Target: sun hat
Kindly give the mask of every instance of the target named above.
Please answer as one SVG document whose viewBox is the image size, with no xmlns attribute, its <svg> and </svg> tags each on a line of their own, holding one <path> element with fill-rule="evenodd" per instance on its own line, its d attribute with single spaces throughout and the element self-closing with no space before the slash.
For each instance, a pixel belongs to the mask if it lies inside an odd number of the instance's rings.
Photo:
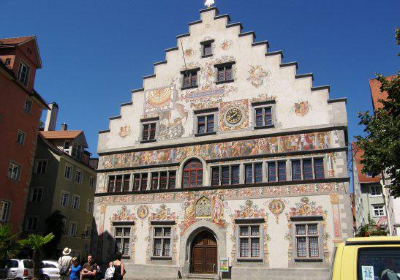
<svg viewBox="0 0 400 280">
<path fill-rule="evenodd" d="M 71 253 L 71 249 L 67 247 L 65 247 L 62 253 L 64 254 L 62 255 L 69 255 Z"/>
</svg>

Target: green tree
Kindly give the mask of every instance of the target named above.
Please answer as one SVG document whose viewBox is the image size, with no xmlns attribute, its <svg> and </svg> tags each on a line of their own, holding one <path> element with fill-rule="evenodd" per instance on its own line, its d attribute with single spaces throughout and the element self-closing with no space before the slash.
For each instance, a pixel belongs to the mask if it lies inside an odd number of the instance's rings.
<svg viewBox="0 0 400 280">
<path fill-rule="evenodd" d="M 20 251 L 22 247 L 20 243 L 17 240 L 18 234 L 13 234 L 9 225 L 0 225 L 0 259 L 7 259 L 15 257 Z"/>
<path fill-rule="evenodd" d="M 40 271 L 41 255 L 40 251 L 43 246 L 51 241 L 54 237 L 55 236 L 51 233 L 50 233 L 45 236 L 30 234 L 26 239 L 20 240 L 20 243 L 24 246 L 29 248 L 33 250 L 34 272 L 34 278 L 39 279 L 40 277 Z"/>
<path fill-rule="evenodd" d="M 54 233 L 54 238 L 48 243 L 44 245 L 43 250 L 46 258 L 55 258 L 59 255 L 56 249 L 61 241 L 62 235 L 64 232 L 64 225 L 63 221 L 65 217 L 59 210 L 55 210 L 45 221 L 46 225 L 46 234 L 50 233 Z"/>
</svg>

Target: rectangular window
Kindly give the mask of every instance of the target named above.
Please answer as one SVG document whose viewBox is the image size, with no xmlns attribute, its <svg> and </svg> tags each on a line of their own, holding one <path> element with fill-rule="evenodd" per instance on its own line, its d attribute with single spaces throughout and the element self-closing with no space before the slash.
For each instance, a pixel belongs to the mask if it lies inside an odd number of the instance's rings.
<svg viewBox="0 0 400 280">
<path fill-rule="evenodd" d="M 147 188 L 147 183 L 148 173 L 138 173 L 133 175 L 134 176 L 133 191 L 145 191 Z"/>
<path fill-rule="evenodd" d="M 248 259 L 255 258 L 261 258 L 260 251 L 261 238 L 260 231 L 260 225 L 243 225 L 239 226 L 239 257 L 242 258 Z"/>
<path fill-rule="evenodd" d="M 129 227 L 115 227 L 114 240 L 115 238 L 117 252 L 121 252 L 121 253 L 123 257 L 129 257 L 130 248 L 131 228 Z"/>
<path fill-rule="evenodd" d="M 322 158 L 318 158 L 320 159 L 314 159 L 314 169 L 315 179 L 323 179 L 325 178 L 324 169 L 324 163 Z"/>
<path fill-rule="evenodd" d="M 310 159 L 304 159 L 303 162 L 303 179 L 306 180 L 311 180 L 313 179 L 313 175 L 312 160 Z"/>
<path fill-rule="evenodd" d="M 384 205 L 372 205 L 373 209 L 373 213 L 374 217 L 381 217 L 386 215 L 385 212 L 385 210 Z"/>
<path fill-rule="evenodd" d="M 87 200 L 87 210 L 86 208 L 87 213 L 91 214 L 92 212 L 93 214 L 93 210 L 94 202 L 89 200 L 88 202 Z"/>
<path fill-rule="evenodd" d="M 130 189 L 130 179 L 131 175 L 129 174 L 125 174 L 121 175 L 113 175 L 108 177 L 108 192 L 118 192 L 116 193 L 124 192 L 128 192 Z"/>
<path fill-rule="evenodd" d="M 169 174 L 169 184 L 168 182 L 169 189 L 175 189 L 176 185 L 176 171 L 170 171 Z"/>
<path fill-rule="evenodd" d="M 168 177 L 168 173 L 166 172 L 160 172 L 159 183 L 159 189 L 162 190 L 167 189 Z"/>
<path fill-rule="evenodd" d="M 278 180 L 279 182 L 283 181 L 287 181 L 286 168 L 286 162 L 278 162 Z"/>
<path fill-rule="evenodd" d="M 358 275 L 357 280 L 373 279 L 396 280 L 400 279 L 399 277 L 400 273 L 400 266 L 398 265 L 400 262 L 400 249 L 398 246 L 394 247 L 385 247 L 384 245 L 378 246 L 374 245 L 369 248 L 362 248 L 358 249 L 357 268 Z M 368 272 L 370 273 L 368 276 Z"/>
<path fill-rule="evenodd" d="M 18 131 L 17 138 L 16 142 L 21 145 L 23 145 L 25 140 L 25 133 L 21 131 Z"/>
<path fill-rule="evenodd" d="M 73 179 L 72 178 L 72 166 L 66 165 L 65 168 L 64 173 L 64 177 L 69 180 Z"/>
<path fill-rule="evenodd" d="M 69 199 L 69 193 L 65 192 L 62 192 L 61 195 L 61 202 L 60 202 L 62 206 L 67 207 L 68 207 Z"/>
<path fill-rule="evenodd" d="M 4 222 L 8 221 L 10 210 L 10 202 L 2 200 L 0 202 L 0 222 Z"/>
<path fill-rule="evenodd" d="M 301 161 L 299 160 L 293 160 L 292 163 L 292 180 L 301 180 Z"/>
<path fill-rule="evenodd" d="M 245 167 L 245 183 L 259 183 L 263 181 L 263 174 L 262 167 L 262 163 L 253 163 L 251 164 L 246 164 Z"/>
<path fill-rule="evenodd" d="M 37 174 L 42 174 L 46 173 L 47 161 L 48 160 L 38 160 L 36 161 L 35 172 Z"/>
<path fill-rule="evenodd" d="M 23 84 L 26 86 L 27 86 L 29 78 L 29 74 L 30 70 L 29 65 L 28 67 L 25 63 L 21 62 L 20 65 L 18 76 L 18 80 Z"/>
<path fill-rule="evenodd" d="M 373 196 L 382 196 L 382 187 L 380 186 L 371 186 L 370 189 L 370 195 Z"/>
<path fill-rule="evenodd" d="M 202 43 L 202 55 L 203 57 L 210 56 L 213 54 L 212 51 L 212 42 L 206 42 Z"/>
<path fill-rule="evenodd" d="M 171 255 L 171 227 L 154 227 L 153 232 L 154 233 L 153 240 L 153 256 L 156 257 L 170 257 Z"/>
<path fill-rule="evenodd" d="M 233 165 L 231 166 L 220 166 L 212 167 L 212 176 L 211 181 L 212 186 L 236 185 L 239 184 L 239 165 Z"/>
<path fill-rule="evenodd" d="M 275 182 L 277 181 L 276 170 L 276 163 L 274 162 L 272 163 L 268 163 L 268 182 Z"/>
<path fill-rule="evenodd" d="M 64 144 L 63 148 L 65 152 L 66 151 L 69 151 L 70 146 L 70 142 L 69 141 L 65 141 Z"/>
<path fill-rule="evenodd" d="M 92 227 L 89 225 L 85 225 L 85 227 L 84 234 L 86 238 L 90 238 L 91 236 L 92 231 Z"/>
<path fill-rule="evenodd" d="M 34 216 L 27 216 L 26 223 L 26 230 L 29 231 L 35 231 L 37 229 L 38 217 Z"/>
<path fill-rule="evenodd" d="M 21 166 L 15 163 L 11 162 L 10 161 L 8 172 L 8 177 L 14 180 L 18 180 L 20 175 L 21 167 Z"/>
<path fill-rule="evenodd" d="M 27 99 L 26 99 L 24 103 L 24 107 L 23 108 L 24 112 L 29 113 L 31 113 L 32 108 L 32 104 L 33 104 L 31 100 Z"/>
<path fill-rule="evenodd" d="M 257 107 L 255 110 L 255 127 L 260 127 L 269 126 L 273 125 L 272 118 L 272 107 Z"/>
<path fill-rule="evenodd" d="M 73 237 L 76 236 L 77 230 L 77 223 L 72 221 L 70 221 L 69 232 L 69 236 Z"/>
<path fill-rule="evenodd" d="M 76 170 L 75 178 L 75 182 L 80 183 L 78 184 L 82 183 L 83 177 L 82 171 L 78 170 Z"/>
<path fill-rule="evenodd" d="M 197 117 L 198 122 L 197 125 L 197 133 L 199 134 L 203 134 L 210 133 L 214 132 L 214 114 L 209 114 L 211 115 L 202 115 Z"/>
<path fill-rule="evenodd" d="M 157 190 L 158 188 L 158 184 L 159 176 L 158 178 L 159 173 L 157 171 L 156 173 L 152 173 L 151 188 L 153 190 Z"/>
<path fill-rule="evenodd" d="M 29 201 L 32 202 L 38 202 L 42 201 L 43 192 L 43 188 L 32 188 L 30 192 L 30 194 Z"/>
<path fill-rule="evenodd" d="M 79 209 L 80 203 L 80 197 L 76 195 L 73 195 L 72 198 L 72 203 L 71 208 L 77 210 Z"/>
<path fill-rule="evenodd" d="M 91 188 L 95 188 L 95 178 L 94 177 L 90 177 L 89 181 L 89 185 Z"/>
<path fill-rule="evenodd" d="M 142 131 L 142 141 L 148 141 L 155 140 L 156 138 L 156 123 L 154 122 L 152 123 L 147 123 L 143 124 Z"/>
<path fill-rule="evenodd" d="M 182 89 L 189 88 L 197 87 L 198 83 L 198 70 L 190 70 L 182 72 L 183 74 L 183 84 Z"/>
<path fill-rule="evenodd" d="M 176 180 L 176 171 L 163 171 L 159 172 L 152 172 L 151 189 L 154 190 L 158 190 L 173 189 L 175 188 Z"/>
<path fill-rule="evenodd" d="M 232 64 L 228 64 L 226 65 L 221 65 L 217 66 L 216 65 L 218 74 L 217 75 L 217 81 L 220 82 L 226 82 L 233 81 L 233 77 L 232 72 L 233 66 Z"/>
<path fill-rule="evenodd" d="M 84 147 L 81 145 L 75 142 L 73 145 L 72 150 L 71 156 L 74 157 L 79 160 L 82 160 L 84 152 Z"/>
<path fill-rule="evenodd" d="M 298 258 L 320 258 L 319 247 L 319 235 L 318 224 L 296 224 L 295 227 L 296 252 Z"/>
</svg>

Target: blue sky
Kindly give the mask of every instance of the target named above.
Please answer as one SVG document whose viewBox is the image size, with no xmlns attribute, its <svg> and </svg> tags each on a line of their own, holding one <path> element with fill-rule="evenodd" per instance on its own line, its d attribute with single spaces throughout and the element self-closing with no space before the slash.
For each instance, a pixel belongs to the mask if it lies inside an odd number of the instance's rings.
<svg viewBox="0 0 400 280">
<path fill-rule="evenodd" d="M 36 90 L 49 102 L 56 101 L 60 107 L 57 129 L 63 121 L 69 124 L 69 129 L 84 129 L 92 153 L 96 154 L 98 131 L 108 129 L 108 117 L 119 115 L 120 103 L 130 102 L 130 90 L 142 87 L 142 76 L 153 74 L 153 63 L 165 59 L 165 49 L 176 46 L 176 35 L 189 32 L 187 23 L 200 19 L 199 10 L 204 8 L 202 0 L 121 0 L 117 1 L 103 0 L 71 0 L 67 1 L 43 0 L 33 1 L 29 0 L 17 1 L 0 0 L 1 11 L 0 24 L 0 37 L 13 37 L 31 35 L 37 35 L 44 68 L 39 70 L 36 79 Z M 368 81 L 377 72 L 386 75 L 395 74 L 399 69 L 399 59 L 396 55 L 400 50 L 395 44 L 394 33 L 395 27 L 400 25 L 400 2 L 396 0 L 373 1 L 369 0 L 305 0 L 301 1 L 289 0 L 272 1 L 262 0 L 241 1 L 237 0 L 215 0 L 221 14 L 229 14 L 234 22 L 241 21 L 245 31 L 255 31 L 259 41 L 268 40 L 271 46 L 270 51 L 284 50 L 285 62 L 297 61 L 299 65 L 298 73 L 314 73 L 314 86 L 331 84 L 331 98 L 348 97 L 349 132 L 351 137 L 362 132 L 355 112 L 371 109 L 371 101 Z"/>
</svg>

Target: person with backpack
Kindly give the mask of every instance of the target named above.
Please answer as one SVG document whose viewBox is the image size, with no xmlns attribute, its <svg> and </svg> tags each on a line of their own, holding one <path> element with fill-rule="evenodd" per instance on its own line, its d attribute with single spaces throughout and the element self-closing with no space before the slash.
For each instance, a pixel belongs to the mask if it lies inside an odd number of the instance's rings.
<svg viewBox="0 0 400 280">
<path fill-rule="evenodd" d="M 58 259 L 58 265 L 59 273 L 61 277 L 61 280 L 69 280 L 69 273 L 71 265 L 72 259 L 71 255 L 70 257 L 71 249 L 67 247 L 65 247 L 62 253 L 64 255 L 62 256 Z"/>
</svg>

